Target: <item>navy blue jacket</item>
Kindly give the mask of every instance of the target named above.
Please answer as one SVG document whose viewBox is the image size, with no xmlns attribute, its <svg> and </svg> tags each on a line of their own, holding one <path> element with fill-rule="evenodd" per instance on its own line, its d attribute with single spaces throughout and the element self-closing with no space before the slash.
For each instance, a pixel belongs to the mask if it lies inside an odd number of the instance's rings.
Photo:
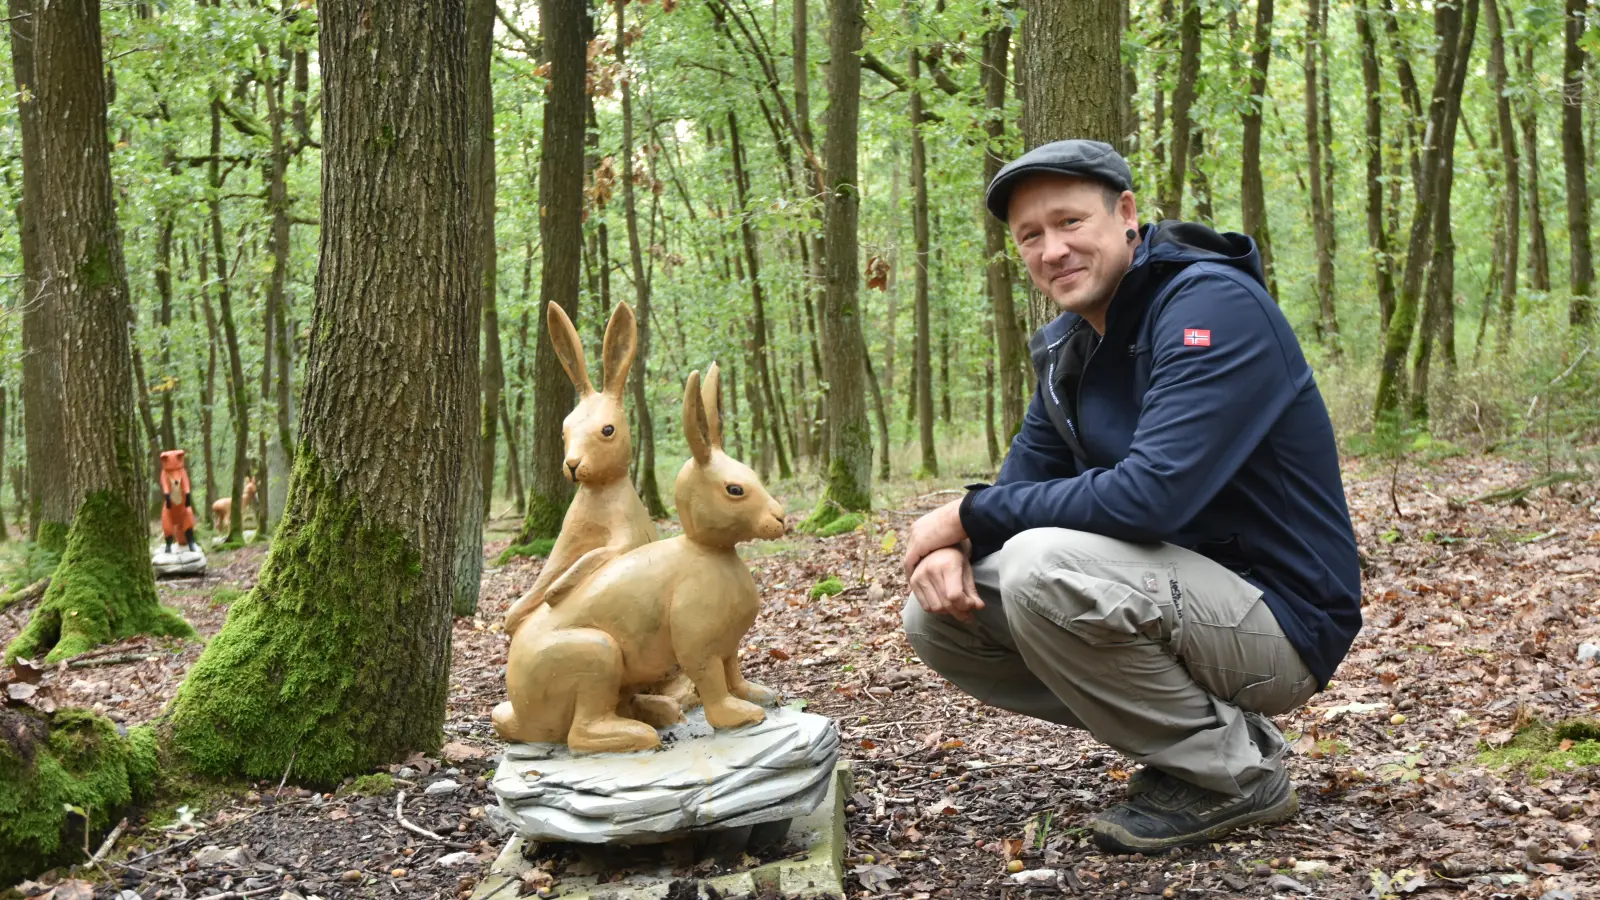
<svg viewBox="0 0 1600 900">
<path fill-rule="evenodd" d="M 1241 574 L 1259 589 L 1319 686 L 1324 688 L 1361 627 L 1359 559 L 1341 481 L 1335 439 L 1328 413 L 1296 337 L 1266 289 L 1256 248 L 1251 238 L 1185 222 L 1145 225 L 1142 244 L 1110 305 L 1103 339 L 1078 315 L 1065 312 L 1034 335 L 1029 345 L 1040 384 L 994 486 L 973 486 L 959 509 L 976 560 L 998 549 L 1009 537 L 1038 526 L 1069 528 L 1134 542 L 1167 542 L 1196 551 Z"/>
</svg>

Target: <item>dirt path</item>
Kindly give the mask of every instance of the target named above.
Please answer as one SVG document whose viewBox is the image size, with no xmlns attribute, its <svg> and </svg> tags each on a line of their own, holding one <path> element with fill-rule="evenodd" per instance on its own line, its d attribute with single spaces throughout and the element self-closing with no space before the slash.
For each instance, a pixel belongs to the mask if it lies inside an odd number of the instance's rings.
<svg viewBox="0 0 1600 900">
<path fill-rule="evenodd" d="M 1358 896 L 1579 897 L 1600 895 L 1593 829 L 1600 826 L 1600 734 L 1574 727 L 1558 735 L 1546 726 L 1600 716 L 1600 668 L 1578 660 L 1580 644 L 1600 644 L 1600 503 L 1596 482 L 1539 490 L 1519 504 L 1453 503 L 1536 478 L 1533 468 L 1496 458 L 1457 458 L 1402 472 L 1393 497 L 1388 473 L 1347 468 L 1345 480 L 1364 558 L 1365 629 L 1330 689 L 1279 722 L 1296 743 L 1290 766 L 1303 800 L 1295 822 L 1160 859 L 1112 858 L 1094 851 L 1082 831 L 1088 815 L 1119 797 L 1131 764 L 1083 734 L 980 707 L 916 661 L 898 628 L 904 583 L 885 544 L 886 525 L 903 530 L 919 511 L 915 501 L 867 531 L 823 541 L 795 537 L 761 547 L 750 557 L 766 605 L 745 647 L 748 675 L 839 720 L 857 778 L 849 813 L 850 896 L 950 897 L 1095 896 Z M 481 814 L 494 801 L 481 782 L 497 749 L 487 712 L 502 697 L 500 613 L 538 573 L 536 560 L 487 570 L 479 618 L 456 620 L 446 760 L 410 759 L 379 796 L 317 795 L 270 783 L 212 798 L 186 826 L 167 831 L 133 825 L 118 847 L 140 847 L 129 858 L 189 839 L 186 845 L 111 872 L 144 899 L 236 892 L 231 896 L 450 897 L 477 881 L 500 842 Z M 171 696 L 200 647 L 131 642 L 106 653 L 149 652 L 146 659 L 51 673 L 45 682 L 59 702 L 96 707 L 129 724 L 151 720 Z M 261 552 L 235 552 L 203 582 L 164 582 L 161 593 L 208 636 L 221 627 L 229 590 L 249 589 Z M 1014 857 L 1028 870 L 1054 869 L 1046 887 L 1010 885 L 1006 865 Z M 244 848 L 234 862 L 201 864 L 191 854 L 204 846 Z M 407 789 L 406 820 L 437 834 L 426 838 L 397 823 L 394 789 Z M 0 613 L 0 642 L 16 634 L 27 610 Z M 844 592 L 812 599 L 810 588 L 833 575 Z M 440 777 L 459 784 L 452 793 L 422 794 Z"/>
</svg>

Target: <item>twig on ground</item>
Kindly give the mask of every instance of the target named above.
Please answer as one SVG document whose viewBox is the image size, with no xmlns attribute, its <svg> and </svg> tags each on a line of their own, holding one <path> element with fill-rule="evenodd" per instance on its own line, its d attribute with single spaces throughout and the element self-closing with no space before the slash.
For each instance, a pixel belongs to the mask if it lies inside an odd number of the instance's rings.
<svg viewBox="0 0 1600 900">
<path fill-rule="evenodd" d="M 91 865 L 97 864 L 109 852 L 128 824 L 128 820 L 123 817 L 106 837 L 89 861 Z"/>
<path fill-rule="evenodd" d="M 81 668 L 116 665 L 124 663 L 159 659 L 158 655 L 148 650 L 144 651 L 101 656 L 94 658 L 76 658 L 66 661 L 66 665 L 70 668 Z"/>
<path fill-rule="evenodd" d="M 407 820 L 403 815 L 403 808 L 406 792 L 402 790 L 398 792 L 395 813 L 396 820 L 402 827 L 416 834 L 440 841 L 447 841 L 445 837 L 436 833 L 423 828 Z"/>
<path fill-rule="evenodd" d="M 291 757 L 287 765 L 279 784 L 272 795 L 276 798 L 281 792 L 292 769 L 293 764 L 297 755 L 297 747 L 291 752 Z"/>
</svg>

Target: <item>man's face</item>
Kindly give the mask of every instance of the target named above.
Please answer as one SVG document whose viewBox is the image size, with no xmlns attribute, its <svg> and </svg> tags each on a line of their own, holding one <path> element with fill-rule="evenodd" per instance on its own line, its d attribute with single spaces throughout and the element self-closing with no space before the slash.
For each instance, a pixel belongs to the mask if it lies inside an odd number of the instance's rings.
<svg viewBox="0 0 1600 900">
<path fill-rule="evenodd" d="M 1108 207 L 1108 190 L 1096 181 L 1040 173 L 1025 180 L 1014 189 L 1009 202 L 1009 228 L 1035 286 L 1062 309 L 1081 315 L 1103 334 L 1105 313 L 1111 298 L 1132 261 L 1135 244 L 1126 238 L 1127 229 L 1137 228 L 1137 213 L 1132 192 L 1124 192 Z"/>
</svg>

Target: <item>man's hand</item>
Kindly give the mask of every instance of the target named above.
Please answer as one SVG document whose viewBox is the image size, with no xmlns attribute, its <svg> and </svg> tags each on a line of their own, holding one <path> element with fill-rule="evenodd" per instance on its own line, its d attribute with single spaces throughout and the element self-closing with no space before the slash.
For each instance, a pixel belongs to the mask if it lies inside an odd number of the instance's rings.
<svg viewBox="0 0 1600 900">
<path fill-rule="evenodd" d="M 914 523 L 907 539 L 903 563 L 904 573 L 909 580 L 923 559 L 939 549 L 958 546 L 968 537 L 961 523 L 959 512 L 960 501 L 956 500 L 946 504 L 923 516 Z"/>
<path fill-rule="evenodd" d="M 965 622 L 972 622 L 972 611 L 985 607 L 978 595 L 970 562 L 962 550 L 952 547 L 944 547 L 934 551 L 921 560 L 910 579 L 910 587 L 920 606 L 930 614 L 951 616 Z"/>
</svg>

